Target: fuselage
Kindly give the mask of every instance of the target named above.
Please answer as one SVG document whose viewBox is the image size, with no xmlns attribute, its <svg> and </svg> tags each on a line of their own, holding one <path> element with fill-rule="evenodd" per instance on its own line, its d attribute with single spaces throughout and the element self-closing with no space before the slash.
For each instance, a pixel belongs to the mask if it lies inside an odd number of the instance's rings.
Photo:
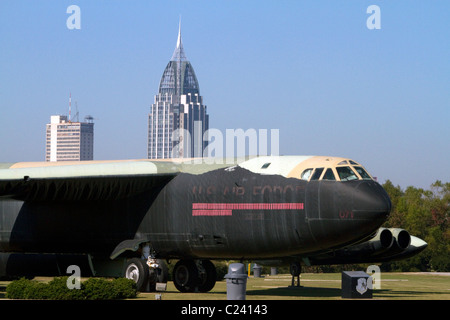
<svg viewBox="0 0 450 320">
<path fill-rule="evenodd" d="M 365 237 L 373 233 L 385 220 L 390 208 L 388 197 L 380 185 L 373 181 L 305 181 L 273 175 L 258 175 L 240 167 L 236 167 L 231 170 L 220 169 L 200 176 L 183 175 L 172 181 L 157 198 L 140 226 L 142 231 L 148 230 L 153 245 L 158 251 L 170 256 L 190 256 L 200 258 L 231 258 L 235 259 L 284 257 L 319 251 L 341 246 Z M 165 219 L 157 219 L 163 213 Z M 174 194 L 178 194 L 176 198 L 170 197 Z"/>
<path fill-rule="evenodd" d="M 51 191 L 58 195 L 64 185 L 62 181 L 53 188 L 45 186 L 45 197 L 39 197 L 40 189 L 35 190 L 36 196 L 25 201 L 9 198 L 0 200 L 0 250 L 4 252 L 75 253 L 86 253 L 108 256 L 120 242 L 130 239 L 147 239 L 160 258 L 198 258 L 217 259 L 274 258 L 299 255 L 341 247 L 367 237 L 380 227 L 390 212 L 390 199 L 381 186 L 369 176 L 362 166 L 348 159 L 325 157 L 260 157 L 234 165 L 222 165 L 212 170 L 188 170 L 180 172 L 164 185 L 126 196 L 119 196 L 126 191 L 117 191 L 117 198 L 112 197 L 113 185 L 92 184 L 87 194 L 85 189 L 72 191 L 78 195 L 71 197 L 50 197 Z M 101 196 L 102 192 L 108 195 L 104 200 Z M 133 179 L 128 176 L 117 179 Z"/>
</svg>

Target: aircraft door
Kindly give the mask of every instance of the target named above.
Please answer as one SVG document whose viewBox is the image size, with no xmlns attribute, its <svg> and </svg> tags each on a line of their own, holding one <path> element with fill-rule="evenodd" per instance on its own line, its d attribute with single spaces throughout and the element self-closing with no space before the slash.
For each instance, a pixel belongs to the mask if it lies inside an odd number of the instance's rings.
<svg viewBox="0 0 450 320">
<path fill-rule="evenodd" d="M 319 202 L 319 181 L 311 181 L 307 184 L 305 194 L 305 211 L 306 217 L 308 221 L 313 220 L 315 220 L 319 219 L 319 207 L 320 209 Z"/>
<path fill-rule="evenodd" d="M 336 197 L 335 191 L 336 181 L 329 181 L 323 180 L 320 184 L 319 192 L 320 204 L 320 218 L 326 220 L 324 219 L 328 219 L 332 220 L 336 218 L 336 211 L 335 213 L 336 205 L 335 207 Z"/>
</svg>

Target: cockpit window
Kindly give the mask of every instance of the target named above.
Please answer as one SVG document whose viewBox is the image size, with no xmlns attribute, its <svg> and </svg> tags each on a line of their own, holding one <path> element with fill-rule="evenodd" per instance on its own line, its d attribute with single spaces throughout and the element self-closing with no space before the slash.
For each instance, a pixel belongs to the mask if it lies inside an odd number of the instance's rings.
<svg viewBox="0 0 450 320">
<path fill-rule="evenodd" d="M 313 170 L 312 168 L 307 168 L 309 169 L 304 170 L 302 174 L 301 175 L 301 179 L 304 180 L 308 181 L 310 176 L 311 176 L 311 174 Z"/>
<path fill-rule="evenodd" d="M 323 180 L 330 180 L 335 181 L 336 179 L 334 174 L 331 168 L 328 168 L 325 173 L 322 179 Z"/>
<path fill-rule="evenodd" d="M 336 169 L 338 174 L 341 181 L 344 181 L 357 180 L 358 178 L 354 172 L 350 167 L 346 166 L 344 167 L 337 167 Z"/>
<path fill-rule="evenodd" d="M 346 165 L 349 163 L 345 160 L 344 160 L 340 162 L 339 161 L 338 165 Z"/>
<path fill-rule="evenodd" d="M 349 160 L 350 164 L 355 165 L 359 165 L 359 164 L 352 160 Z"/>
<path fill-rule="evenodd" d="M 362 179 L 366 179 L 371 180 L 371 178 L 369 174 L 364 170 L 365 169 L 359 166 L 356 166 L 354 167 L 355 169 L 361 177 Z"/>
<path fill-rule="evenodd" d="M 319 180 L 320 177 L 324 169 L 325 168 L 316 168 L 316 170 L 314 172 L 313 176 L 311 177 L 311 181 L 315 180 Z"/>
</svg>

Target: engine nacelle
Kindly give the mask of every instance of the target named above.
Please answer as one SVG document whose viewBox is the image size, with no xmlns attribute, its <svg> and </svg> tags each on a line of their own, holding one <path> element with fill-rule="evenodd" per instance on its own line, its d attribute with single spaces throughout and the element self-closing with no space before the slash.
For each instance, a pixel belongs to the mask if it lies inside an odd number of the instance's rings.
<svg viewBox="0 0 450 320">
<path fill-rule="evenodd" d="M 374 243 L 374 246 L 375 252 L 383 252 L 390 249 L 393 245 L 395 240 L 391 231 L 391 230 L 384 228 L 380 228 L 377 232 L 377 234 L 372 239 L 367 242 L 371 243 L 370 242 Z"/>
<path fill-rule="evenodd" d="M 380 251 L 373 254 L 377 256 L 379 255 L 383 256 L 385 258 L 387 257 L 396 255 L 402 252 L 408 248 L 411 242 L 411 238 L 410 234 L 406 230 L 398 228 L 392 228 L 388 229 L 384 229 L 387 230 L 391 233 L 392 237 L 392 245 L 386 250 Z"/>
<path fill-rule="evenodd" d="M 312 265 L 331 264 L 364 263 L 373 263 L 401 259 L 405 257 L 410 256 L 413 251 L 417 253 L 423 250 L 427 245 L 424 241 L 413 248 L 411 245 L 411 236 L 406 230 L 398 228 L 380 228 L 372 239 L 367 241 L 319 255 L 307 257 Z"/>
<path fill-rule="evenodd" d="M 395 245 L 400 249 L 404 250 L 405 249 L 409 246 L 411 242 L 411 238 L 410 234 L 406 230 L 397 228 L 391 228 L 393 229 L 389 229 L 392 233 L 393 237 L 395 241 Z"/>
</svg>

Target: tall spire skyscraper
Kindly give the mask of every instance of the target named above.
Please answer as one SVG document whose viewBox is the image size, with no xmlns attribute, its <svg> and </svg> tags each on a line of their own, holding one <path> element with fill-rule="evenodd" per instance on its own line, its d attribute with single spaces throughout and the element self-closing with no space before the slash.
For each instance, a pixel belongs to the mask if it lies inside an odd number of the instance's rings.
<svg viewBox="0 0 450 320">
<path fill-rule="evenodd" d="M 181 22 L 179 26 L 177 43 L 171 59 L 164 70 L 160 83 L 158 92 L 150 109 L 148 120 L 148 159 L 155 159 L 201 157 L 207 142 L 202 139 L 209 126 L 209 118 L 206 107 L 203 103 L 203 99 L 200 95 L 198 81 L 193 68 L 185 54 L 181 37 Z"/>
</svg>

